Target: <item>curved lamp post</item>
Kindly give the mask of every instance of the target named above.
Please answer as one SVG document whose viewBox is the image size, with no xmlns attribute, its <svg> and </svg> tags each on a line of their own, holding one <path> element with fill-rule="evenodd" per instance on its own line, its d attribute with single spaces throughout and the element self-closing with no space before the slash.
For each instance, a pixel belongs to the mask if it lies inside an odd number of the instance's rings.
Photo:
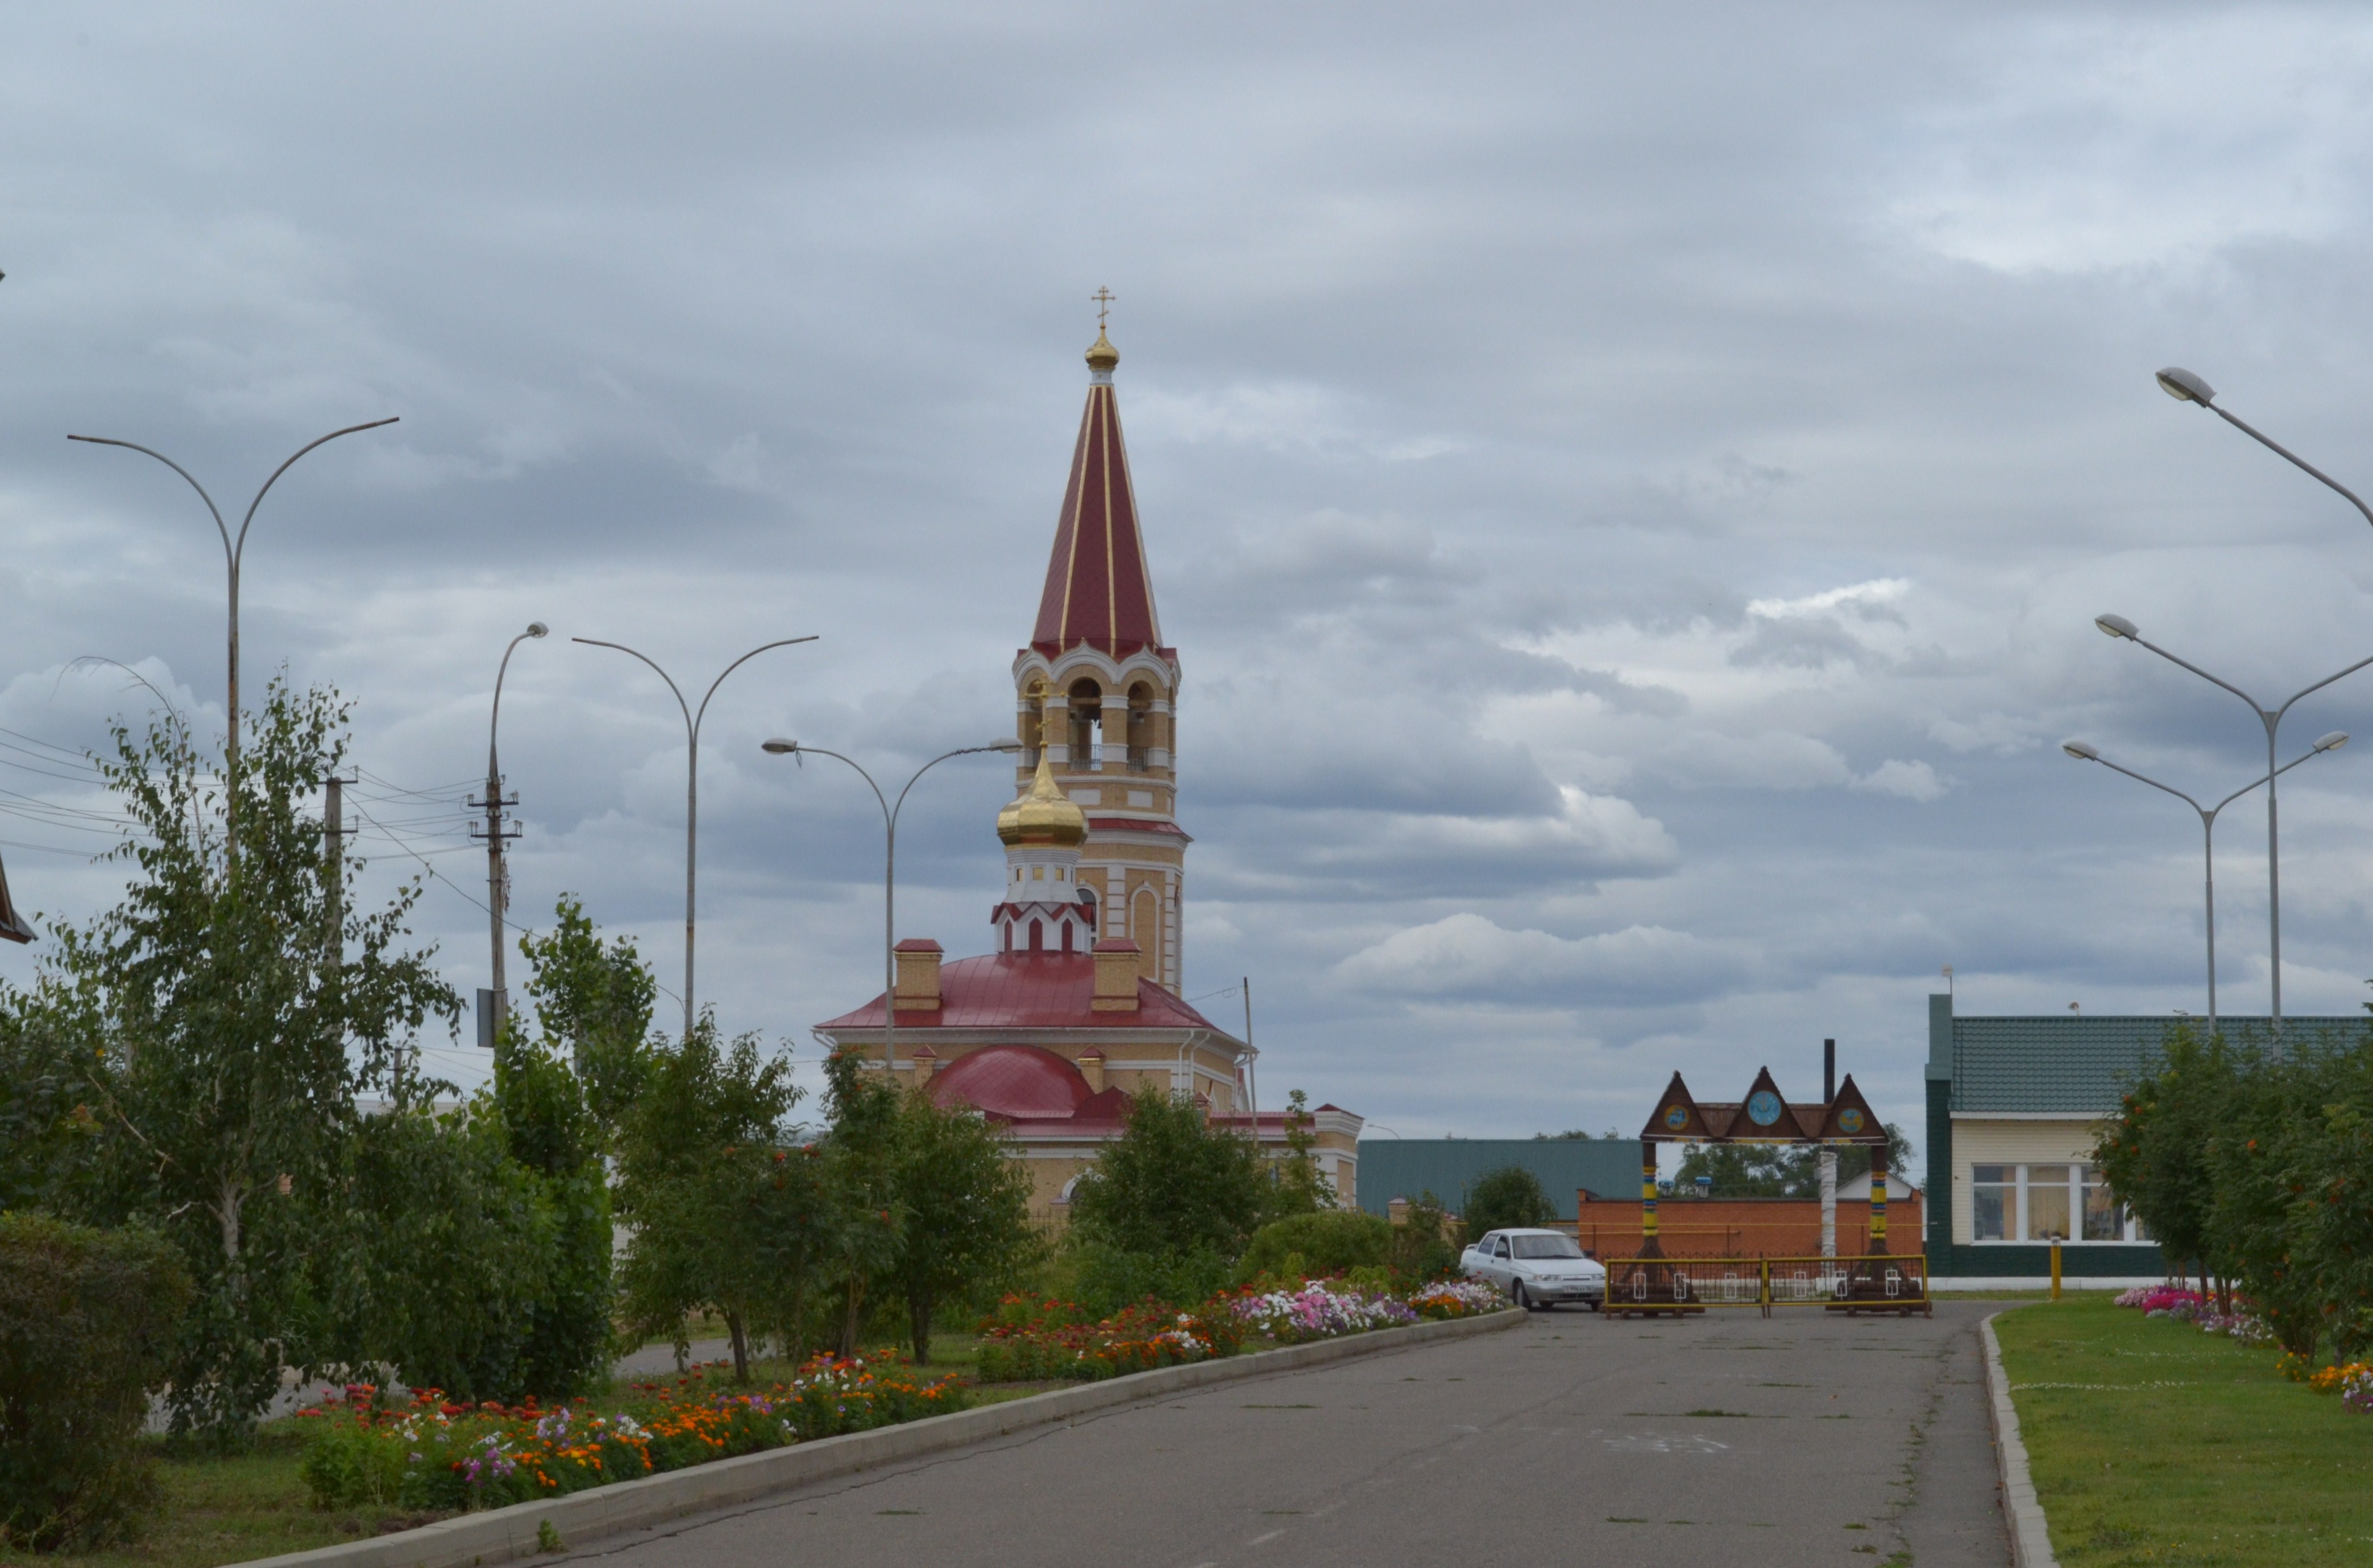
<svg viewBox="0 0 2373 1568">
<path fill-rule="evenodd" d="M 547 637 L 549 627 L 543 622 L 532 622 L 525 630 L 511 639 L 500 661 L 490 712 L 488 766 L 484 802 L 485 820 L 483 830 L 487 842 L 491 958 L 492 1025 L 498 1031 L 507 1009 L 504 921 L 508 900 L 504 866 L 505 829 L 503 816 L 504 801 L 497 749 L 499 706 L 508 659 L 521 641 Z"/>
<path fill-rule="evenodd" d="M 687 1042 L 695 1025 L 695 954 L 696 895 L 697 753 L 699 729 L 708 702 L 726 677 L 741 665 L 763 651 L 817 640 L 815 635 L 772 641 L 754 649 L 733 661 L 711 684 L 696 711 L 687 705 L 682 691 L 663 669 L 647 656 L 625 645 L 597 639 L 571 638 L 576 643 L 613 649 L 636 658 L 658 673 L 677 699 L 686 725 L 688 747 L 686 840 L 686 896 L 684 978 L 684 1037 Z"/>
<path fill-rule="evenodd" d="M 2169 367 L 2156 373 L 2157 383 L 2173 398 L 2204 407 L 2347 499 L 2372 524 L 2373 509 L 2351 490 L 2215 403 L 2215 392 L 2201 377 L 2180 368 Z"/>
<path fill-rule="evenodd" d="M 2198 813 L 2204 831 L 2204 852 L 2208 1029 L 2211 1039 L 2217 1034 L 2217 1013 L 2213 872 L 2213 829 L 2217 815 L 2223 808 L 2269 780 L 2262 777 L 2206 808 L 2186 793 L 2102 756 L 2097 748 L 2078 739 L 2063 743 L 2062 749 L 2072 758 L 2097 763 L 2183 801 Z M 2344 731 L 2332 731 L 2320 738 L 2309 752 L 2275 771 L 2275 778 L 2319 755 L 2344 746 L 2350 737 Z"/>
<path fill-rule="evenodd" d="M 2141 638 L 2134 623 L 2118 614 L 2097 615 L 2095 625 L 2106 635 L 2134 643 L 2242 699 L 2262 722 L 2266 738 L 2268 839 L 2269 843 L 2271 1024 L 2275 1040 L 2279 1040 L 2282 1021 L 2280 984 L 2278 816 L 2274 780 L 2284 769 L 2275 766 L 2276 733 L 2281 720 L 2297 701 L 2373 662 L 2373 657 L 2361 660 L 2298 691 L 2274 708 L 2269 709 L 2241 689 Z"/>
<path fill-rule="evenodd" d="M 867 769 L 847 755 L 785 738 L 774 738 L 762 743 L 762 750 L 770 755 L 793 756 L 795 760 L 809 755 L 827 756 L 847 764 L 867 782 L 882 810 L 885 824 L 884 916 L 884 1068 L 894 1067 L 895 961 L 894 914 L 894 849 L 896 823 L 908 792 L 926 771 L 953 757 L 988 753 L 1014 753 L 1024 749 L 1018 739 L 1002 739 L 984 745 L 958 748 L 933 758 L 919 766 L 900 791 L 894 804 Z"/>
<path fill-rule="evenodd" d="M 239 745 L 240 649 L 239 616 L 244 544 L 255 513 L 271 486 L 297 462 L 315 449 L 341 437 L 397 423 L 397 415 L 332 431 L 304 445 L 275 469 L 251 502 L 235 538 L 228 528 L 222 514 L 202 485 L 182 466 L 152 449 L 126 440 L 69 434 L 68 440 L 123 448 L 153 457 L 181 475 L 200 496 L 215 521 L 225 550 L 228 581 L 227 776 L 235 778 Z M 235 855 L 237 790 L 234 783 L 227 793 L 227 837 Z"/>
</svg>

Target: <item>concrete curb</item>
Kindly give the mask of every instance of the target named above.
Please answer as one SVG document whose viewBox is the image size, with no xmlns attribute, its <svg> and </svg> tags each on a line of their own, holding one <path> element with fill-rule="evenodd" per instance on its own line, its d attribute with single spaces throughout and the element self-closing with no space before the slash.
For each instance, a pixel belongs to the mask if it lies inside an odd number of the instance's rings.
<svg viewBox="0 0 2373 1568">
<path fill-rule="evenodd" d="M 475 1568 L 537 1554 L 539 1527 L 548 1522 L 569 1548 L 598 1537 L 743 1503 L 854 1472 L 1177 1392 L 1510 1328 L 1528 1319 L 1529 1314 L 1508 1309 L 1471 1318 L 1425 1323 L 1315 1341 L 1264 1352 L 1153 1370 L 877 1430 L 823 1439 L 543 1500 L 459 1515 L 400 1533 L 253 1561 L 243 1568 Z"/>
<path fill-rule="evenodd" d="M 2036 1495 L 1993 1322 L 1997 1314 L 1990 1314 L 1981 1324 L 2002 1498 L 2010 1527 L 2014 1568 L 2057 1568 L 2043 1510 Z"/>
</svg>

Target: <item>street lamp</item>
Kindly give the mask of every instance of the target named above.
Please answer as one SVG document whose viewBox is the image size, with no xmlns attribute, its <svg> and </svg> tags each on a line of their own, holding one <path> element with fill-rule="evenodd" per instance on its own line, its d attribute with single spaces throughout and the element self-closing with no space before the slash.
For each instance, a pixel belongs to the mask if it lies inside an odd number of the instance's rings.
<svg viewBox="0 0 2373 1568">
<path fill-rule="evenodd" d="M 503 795 L 497 743 L 501 693 L 509 658 L 521 640 L 546 638 L 549 627 L 543 622 L 531 622 L 527 628 L 509 641 L 499 665 L 490 712 L 488 769 L 484 801 L 468 802 L 485 807 L 485 820 L 482 830 L 487 843 L 491 957 L 490 995 L 486 1012 L 489 1029 L 498 1033 L 507 1009 L 504 917 L 508 903 L 507 880 L 504 873 L 504 805 L 516 803 L 516 796 L 507 802 Z"/>
<path fill-rule="evenodd" d="M 185 468 L 154 450 L 125 440 L 69 434 L 68 440 L 124 448 L 148 455 L 178 473 L 199 494 L 216 522 L 225 550 L 228 578 L 228 652 L 226 774 L 228 784 L 226 802 L 227 829 L 230 850 L 235 856 L 240 658 L 239 615 L 244 544 L 255 512 L 273 485 L 298 461 L 315 449 L 339 438 L 398 422 L 397 415 L 334 430 L 308 443 L 281 463 L 259 489 L 246 512 L 235 540 L 210 495 Z"/>
<path fill-rule="evenodd" d="M 687 783 L 685 954 L 684 983 L 684 1038 L 688 1043 L 695 1024 L 695 955 L 696 890 L 697 768 L 698 733 L 708 702 L 727 676 L 755 655 L 774 649 L 818 640 L 814 635 L 771 641 L 754 649 L 735 660 L 713 681 L 697 710 L 691 708 L 671 676 L 650 658 L 624 644 L 574 637 L 572 642 L 616 649 L 637 659 L 660 675 L 678 702 L 686 725 L 688 747 Z"/>
<path fill-rule="evenodd" d="M 2211 807 L 2203 807 L 2191 795 L 2103 757 L 2096 747 L 2080 740 L 2064 742 L 2062 749 L 2073 758 L 2097 763 L 2185 802 L 2199 814 L 2204 830 L 2208 1035 L 2213 1039 L 2217 1031 L 2217 1011 L 2214 924 L 2213 831 L 2216 816 L 2224 807 L 2268 780 L 2257 778 Z M 2349 738 L 2344 731 L 2332 731 L 2319 739 L 2309 751 L 2275 771 L 2275 777 L 2315 756 L 2344 745 Z"/>
<path fill-rule="evenodd" d="M 2122 616 L 2103 614 L 2094 623 L 2104 634 L 2138 645 L 2242 699 L 2261 720 L 2266 736 L 2267 773 L 2263 779 L 2268 790 L 2267 809 L 2269 843 L 2271 1027 L 2278 1042 L 2282 1021 L 2280 980 L 2278 833 L 2277 800 L 2274 780 L 2283 770 L 2275 766 L 2276 733 L 2281 720 L 2297 701 L 2373 662 L 2373 656 L 2361 660 L 2298 691 L 2274 708 L 2268 708 L 2236 685 L 2196 666 L 2142 638 L 2135 624 Z"/>
<path fill-rule="evenodd" d="M 955 749 L 928 761 L 916 770 L 892 803 L 868 770 L 845 755 L 783 738 L 772 738 L 762 743 L 762 750 L 770 755 L 793 756 L 795 760 L 810 754 L 839 759 L 859 774 L 872 790 L 885 817 L 884 954 L 885 977 L 883 1034 L 885 1069 L 894 1067 L 894 1015 L 895 1010 L 894 865 L 895 825 L 908 793 L 923 774 L 940 763 L 956 756 L 991 753 L 1015 753 L 1024 749 L 1020 740 L 1006 738 L 980 745 Z"/>
<path fill-rule="evenodd" d="M 2214 391 L 2201 377 L 2180 368 L 2169 367 L 2156 373 L 2158 385 L 2172 397 L 2207 409 L 2347 499 L 2372 524 L 2373 510 L 2354 492 L 2215 404 Z"/>
</svg>

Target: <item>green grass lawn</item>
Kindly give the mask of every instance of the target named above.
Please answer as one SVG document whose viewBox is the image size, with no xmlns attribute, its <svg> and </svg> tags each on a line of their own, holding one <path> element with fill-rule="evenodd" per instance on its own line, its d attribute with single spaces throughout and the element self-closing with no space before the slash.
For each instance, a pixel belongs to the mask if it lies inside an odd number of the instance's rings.
<svg viewBox="0 0 2373 1568">
<path fill-rule="evenodd" d="M 2036 1489 L 2046 1511 L 2055 1554 L 2067 1568 L 2177 1564 L 2282 1568 L 2373 1563 L 2373 1416 L 2349 1413 L 2335 1395 L 2318 1395 L 2276 1375 L 2274 1351 L 2247 1349 L 2172 1320 L 2148 1318 L 2098 1297 L 2016 1308 L 1994 1319 Z"/>
</svg>

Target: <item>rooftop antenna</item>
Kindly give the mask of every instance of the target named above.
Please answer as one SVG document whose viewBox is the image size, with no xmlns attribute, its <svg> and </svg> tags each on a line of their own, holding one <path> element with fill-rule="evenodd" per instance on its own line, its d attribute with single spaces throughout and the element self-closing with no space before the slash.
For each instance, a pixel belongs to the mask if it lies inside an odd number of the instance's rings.
<svg viewBox="0 0 2373 1568">
<path fill-rule="evenodd" d="M 1953 996 L 1954 989 L 1954 965 L 1947 964 L 1942 966 L 1942 976 L 1947 980 L 1948 993 L 1948 999 Z"/>
</svg>

